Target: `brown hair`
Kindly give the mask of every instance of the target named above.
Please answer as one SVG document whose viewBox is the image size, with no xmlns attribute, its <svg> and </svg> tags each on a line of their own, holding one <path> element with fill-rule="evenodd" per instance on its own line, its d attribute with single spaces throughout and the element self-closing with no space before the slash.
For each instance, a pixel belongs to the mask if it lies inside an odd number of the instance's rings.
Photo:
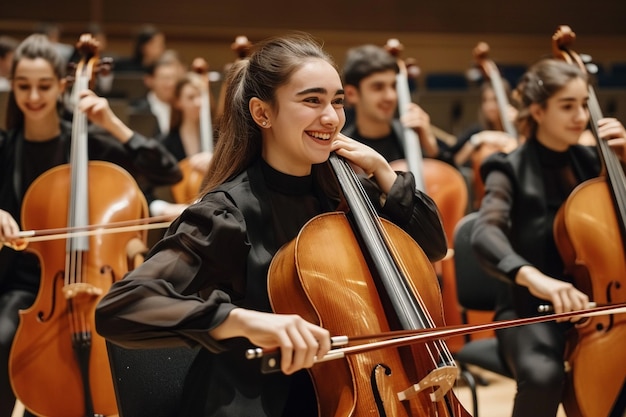
<svg viewBox="0 0 626 417">
<path fill-rule="evenodd" d="M 538 104 L 544 109 L 549 99 L 567 84 L 574 79 L 579 78 L 587 82 L 587 75 L 577 66 L 560 60 L 548 58 L 540 61 L 535 64 L 524 74 L 513 95 L 517 102 L 519 113 L 518 111 L 517 122 L 520 133 L 529 138 L 535 135 L 537 128 L 537 124 L 530 112 L 530 106 L 533 104 Z"/>
<path fill-rule="evenodd" d="M 50 64 L 56 77 L 60 80 L 65 77 L 65 64 L 62 58 L 45 34 L 32 34 L 22 41 L 15 51 L 11 71 L 11 78 L 14 78 L 16 69 L 19 63 L 23 59 L 31 59 L 42 58 Z M 21 128 L 24 123 L 24 115 L 17 105 L 13 89 L 10 92 L 7 106 L 6 121 L 7 129 Z"/>
<path fill-rule="evenodd" d="M 219 133 L 215 149 L 201 193 L 202 195 L 242 172 L 257 159 L 261 157 L 261 146 L 262 138 L 261 129 L 254 121 L 249 109 L 249 102 L 254 96 L 273 106 L 277 106 L 275 94 L 277 89 L 289 82 L 292 75 L 309 59 L 313 58 L 325 60 L 336 67 L 332 59 L 313 38 L 303 33 L 295 33 L 287 36 L 270 38 L 255 45 L 250 57 L 239 61 L 232 65 L 227 75 L 224 112 L 219 123 Z M 325 177 L 329 171 L 326 163 L 312 167 L 315 175 Z M 320 166 L 327 167 L 319 170 Z"/>
</svg>

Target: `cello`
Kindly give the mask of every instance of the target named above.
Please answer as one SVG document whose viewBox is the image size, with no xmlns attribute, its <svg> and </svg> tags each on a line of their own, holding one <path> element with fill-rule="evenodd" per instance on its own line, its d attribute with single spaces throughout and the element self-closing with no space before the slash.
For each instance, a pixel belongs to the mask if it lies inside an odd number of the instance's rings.
<svg viewBox="0 0 626 417">
<path fill-rule="evenodd" d="M 430 158 L 422 158 L 419 139 L 414 129 L 404 127 L 404 133 L 405 143 L 404 147 L 406 160 L 405 164 L 395 161 L 391 165 L 402 170 L 409 170 L 415 177 L 418 190 L 426 192 L 435 202 L 440 212 L 449 247 L 450 254 L 453 246 L 455 225 L 465 215 L 468 198 L 468 192 L 466 183 L 462 175 L 457 169 L 442 161 Z M 447 257 L 438 264 L 442 282 L 443 294 L 442 294 L 446 320 L 447 324 L 456 324 L 461 323 L 461 317 L 458 307 L 454 262 L 452 258 Z M 404 46 L 396 39 L 389 39 L 385 47 L 390 54 L 396 57 L 400 70 L 397 77 L 398 108 L 400 115 L 407 114 L 411 98 L 407 77 L 411 70 L 399 56 Z"/>
<path fill-rule="evenodd" d="M 214 142 L 213 127 L 211 116 L 211 108 L 209 78 L 208 64 L 203 58 L 195 58 L 192 64 L 192 69 L 202 78 L 202 88 L 200 92 L 200 152 L 208 152 L 212 154 Z M 179 162 L 179 166 L 183 174 L 183 179 L 171 187 L 172 196 L 175 203 L 183 204 L 187 204 L 196 199 L 204 178 L 204 172 L 195 169 L 190 165 L 189 157 Z"/>
<path fill-rule="evenodd" d="M 499 116 L 499 120 L 503 131 L 511 137 L 517 140 L 519 136 L 517 130 L 509 118 L 509 111 L 510 105 L 504 83 L 499 70 L 495 63 L 488 56 L 490 49 L 488 44 L 484 42 L 479 42 L 472 52 L 477 65 L 481 70 L 482 73 L 490 82 L 495 95 Z M 480 167 L 483 161 L 490 155 L 496 152 L 503 152 L 507 153 L 513 150 L 518 145 L 516 141 L 511 141 L 505 147 L 491 143 L 483 143 L 473 152 L 471 157 L 472 163 L 474 194 L 474 206 L 478 208 L 485 192 L 483 183 L 480 173 Z"/>
<path fill-rule="evenodd" d="M 145 245 L 146 231 L 130 231 L 113 234 L 96 234 L 92 236 L 75 236 L 70 238 L 32 242 L 28 247 L 39 259 L 41 267 L 41 284 L 32 307 L 20 312 L 20 321 L 9 358 L 9 372 L 13 389 L 18 399 L 34 414 L 50 417 L 88 417 L 117 414 L 117 407 L 105 341 L 94 330 L 94 310 L 97 303 L 113 282 L 121 278 L 131 265 L 124 251 L 138 243 Z M 50 228 L 84 229 L 90 224 L 102 224 L 135 220 L 145 217 L 149 213 L 145 198 L 130 173 L 111 163 L 98 161 L 88 162 L 87 145 L 87 116 L 76 110 L 73 117 L 70 163 L 47 170 L 31 184 L 24 197 L 21 211 L 22 229 L 40 230 Z M 77 45 L 83 56 L 76 69 L 72 94 L 75 101 L 81 92 L 88 89 L 98 65 L 98 45 L 89 34 L 83 34 Z"/>
<path fill-rule="evenodd" d="M 574 278 L 575 286 L 585 293 L 598 305 L 624 303 L 626 299 L 626 262 L 624 242 L 626 234 L 626 179 L 619 160 L 606 141 L 599 139 L 597 123 L 603 116 L 593 88 L 589 85 L 589 100 L 590 128 L 594 135 L 602 164 L 602 171 L 599 177 L 584 182 L 574 189 L 557 214 L 554 224 L 554 236 L 567 273 Z M 617 401 L 626 378 L 626 357 L 623 353 L 623 347 L 626 342 L 626 318 L 622 315 L 605 315 L 577 323 L 568 336 L 566 354 L 567 374 L 563 405 L 568 416 L 581 417 L 608 416 L 612 407 Z M 576 36 L 568 26 L 561 26 L 552 37 L 553 55 L 587 71 L 582 60 L 570 47 Z"/>
<path fill-rule="evenodd" d="M 268 273 L 268 291 L 273 311 L 282 314 L 296 314 L 327 329 L 333 334 L 371 334 L 397 329 L 416 329 L 433 328 L 443 323 L 443 309 L 439 287 L 432 265 L 420 247 L 400 228 L 379 218 L 359 180 L 346 161 L 331 153 L 330 162 L 349 206 L 349 216 L 338 211 L 316 216 L 303 227 L 297 237 L 280 249 L 273 258 Z M 320 363 L 309 370 L 314 383 L 320 416 L 398 416 L 470 416 L 451 391 L 458 373 L 453 357 L 444 342 L 438 341 L 403 348 L 383 349 L 349 357 L 337 364 Z"/>
</svg>

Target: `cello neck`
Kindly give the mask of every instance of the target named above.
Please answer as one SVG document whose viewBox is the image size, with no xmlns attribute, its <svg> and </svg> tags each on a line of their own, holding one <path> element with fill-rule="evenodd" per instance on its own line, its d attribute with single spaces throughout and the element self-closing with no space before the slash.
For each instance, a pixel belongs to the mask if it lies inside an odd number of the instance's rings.
<svg viewBox="0 0 626 417">
<path fill-rule="evenodd" d="M 68 227 L 85 227 L 89 224 L 88 189 L 88 147 L 87 143 L 88 133 L 88 125 L 87 116 L 81 111 L 75 109 L 73 113 L 70 163 L 71 171 L 68 219 Z M 79 49 L 82 49 L 85 56 L 78 64 L 75 74 L 71 97 L 72 105 L 76 105 L 80 99 L 81 93 L 89 88 L 95 70 L 96 60 L 96 47 L 89 35 L 84 35 L 79 42 Z M 87 252 L 89 248 L 89 239 L 85 237 L 75 237 L 67 240 L 66 252 L 71 253 L 77 251 Z"/>
<path fill-rule="evenodd" d="M 425 191 L 425 183 L 423 169 L 423 157 L 418 134 L 411 128 L 407 127 L 403 127 L 404 145 L 404 151 L 409 171 L 414 175 L 416 183 L 416 188 L 421 191 Z M 399 57 L 400 50 L 404 49 L 397 39 L 390 39 L 385 47 L 389 53 L 397 59 L 399 71 L 396 77 L 396 87 L 398 98 L 398 110 L 400 117 L 408 113 L 410 105 L 412 101 L 408 80 L 409 75 L 406 63 Z"/>
<path fill-rule="evenodd" d="M 431 319 L 424 310 L 409 288 L 401 270 L 398 266 L 389 248 L 389 243 L 385 237 L 385 232 L 377 213 L 357 176 L 348 163 L 342 158 L 333 153 L 330 157 L 329 161 L 336 175 L 351 212 L 356 231 L 364 245 L 364 250 L 370 257 L 377 273 L 380 278 L 400 323 L 404 329 L 416 329 L 434 327 Z"/>
<path fill-rule="evenodd" d="M 494 62 L 488 58 L 489 46 L 486 42 L 481 42 L 474 48 L 473 53 L 475 60 L 485 77 L 490 80 L 496 99 L 498 110 L 503 131 L 513 138 L 518 138 L 518 132 L 509 118 L 509 107 L 510 105 L 502 77 L 498 68 Z"/>
<path fill-rule="evenodd" d="M 626 238 L 626 176 L 619 159 L 606 141 L 601 139 L 598 133 L 598 121 L 603 117 L 595 91 L 591 85 L 589 85 L 589 98 L 588 105 L 590 116 L 590 128 L 595 138 L 606 177 L 607 182 L 609 186 L 620 226 L 622 239 Z"/>
<path fill-rule="evenodd" d="M 598 131 L 598 121 L 604 117 L 593 86 L 588 82 L 588 90 L 589 94 L 588 105 L 590 119 L 589 123 L 590 129 L 595 138 L 604 171 L 616 212 L 617 219 L 620 226 L 620 232 L 623 240 L 626 240 L 626 176 L 619 160 L 617 156 L 610 147 L 608 143 L 600 138 Z M 580 56 L 574 51 L 570 47 L 575 38 L 574 32 L 567 26 L 561 26 L 553 36 L 553 52 L 556 58 L 562 59 L 571 64 L 577 66 L 585 73 L 589 75 L 585 64 Z"/>
<path fill-rule="evenodd" d="M 193 71 L 200 75 L 203 83 L 201 93 L 200 120 L 200 150 L 203 152 L 213 152 L 213 129 L 211 117 L 210 89 L 209 78 L 209 70 L 208 63 L 201 57 L 194 59 L 192 65 Z"/>
<path fill-rule="evenodd" d="M 501 123 L 504 131 L 511 137 L 518 138 L 518 133 L 508 116 L 509 102 L 504 85 L 503 81 L 498 71 L 495 71 L 490 77 L 497 103 L 499 111 Z"/>
</svg>

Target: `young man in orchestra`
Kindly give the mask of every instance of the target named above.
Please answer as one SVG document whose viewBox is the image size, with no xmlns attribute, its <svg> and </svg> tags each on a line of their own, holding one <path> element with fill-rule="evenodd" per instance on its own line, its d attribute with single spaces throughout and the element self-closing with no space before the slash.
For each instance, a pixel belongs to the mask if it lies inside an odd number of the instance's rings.
<svg viewBox="0 0 626 417">
<path fill-rule="evenodd" d="M 397 119 L 398 97 L 396 86 L 396 79 L 399 69 L 396 58 L 380 46 L 367 44 L 349 49 L 347 53 L 342 75 L 346 96 L 346 103 L 354 115 L 341 132 L 375 149 L 391 162 L 405 159 L 403 127 L 409 127 L 415 130 L 419 138 L 423 156 L 431 158 L 441 158 L 438 142 L 431 129 L 429 115 L 415 103 L 411 103 L 407 114 L 401 119 Z"/>
<path fill-rule="evenodd" d="M 295 315 L 274 314 L 269 302 L 267 279 L 269 265 L 276 251 L 294 238 L 308 221 L 318 214 L 336 210 L 339 202 L 336 180 L 327 161 L 333 151 L 372 176 L 360 178 L 377 211 L 399 224 L 420 243 L 431 260 L 440 259 L 446 252 L 446 243 L 436 207 L 431 199 L 416 189 L 411 173 L 396 174 L 381 155 L 359 142 L 338 135 L 344 123 L 344 91 L 338 72 L 331 59 L 313 39 L 301 33 L 257 42 L 251 56 L 234 64 L 228 74 L 224 115 L 221 119 L 218 139 L 201 200 L 193 204 L 176 220 L 145 262 L 113 287 L 100 303 L 96 311 L 98 331 L 113 342 L 128 347 L 177 346 L 183 344 L 202 346 L 186 381 L 181 415 L 189 417 L 227 416 L 317 416 L 317 403 L 306 368 L 314 366 L 314 359 L 327 353 L 330 347 L 328 331 Z M 252 346 L 281 349 L 281 373 L 263 374 L 257 361 L 246 360 L 245 351 Z"/>
<path fill-rule="evenodd" d="M 472 244 L 484 265 L 495 275 L 510 284 L 500 298 L 496 313 L 497 320 L 538 315 L 538 306 L 551 303 L 556 313 L 580 310 L 588 307 L 589 296 L 573 285 L 572 278 L 564 274 L 564 262 L 559 253 L 553 232 L 553 225 L 557 211 L 577 185 L 599 174 L 601 165 L 595 148 L 578 144 L 581 134 L 587 129 L 590 115 L 587 105 L 589 93 L 586 75 L 577 66 L 553 59 L 545 59 L 531 67 L 518 85 L 519 103 L 518 123 L 520 133 L 528 139 L 510 154 L 495 153 L 482 164 L 481 172 L 485 182 L 485 193 L 473 231 Z M 565 375 L 564 360 L 567 330 L 571 328 L 572 323 L 552 321 L 496 331 L 502 356 L 516 379 L 517 389 L 512 416 L 517 417 L 554 417 L 563 395 Z M 626 132 L 619 120 L 605 118 L 598 121 L 598 133 L 601 140 L 609 140 L 622 161 L 626 160 Z"/>
<path fill-rule="evenodd" d="M 72 125 L 63 121 L 59 115 L 60 99 L 66 88 L 65 66 L 57 51 L 44 35 L 35 34 L 25 39 L 16 50 L 11 74 L 12 90 L 10 94 L 7 115 L 8 130 L 0 133 L 0 242 L 14 241 L 20 229 L 22 201 L 29 186 L 37 177 L 49 169 L 68 162 Z M 88 137 L 89 159 L 109 161 L 120 165 L 137 178 L 142 177 L 159 184 L 173 184 L 182 178 L 175 159 L 158 141 L 140 136 L 125 126 L 111 110 L 106 99 L 99 97 L 87 90 L 80 98 L 76 111 L 85 112 L 91 122 L 104 130 Z M 8 367 L 9 352 L 19 322 L 18 311 L 29 307 L 33 302 L 38 291 L 41 272 L 37 255 L 26 251 L 17 251 L 5 246 L 0 252 L 0 417 L 10 417 L 15 399 L 9 380 Z"/>
</svg>

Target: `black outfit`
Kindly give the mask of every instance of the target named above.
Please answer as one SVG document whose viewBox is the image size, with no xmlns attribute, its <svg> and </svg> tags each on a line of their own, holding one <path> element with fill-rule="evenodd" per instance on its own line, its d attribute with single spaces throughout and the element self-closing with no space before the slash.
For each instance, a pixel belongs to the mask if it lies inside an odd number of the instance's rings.
<svg viewBox="0 0 626 417">
<path fill-rule="evenodd" d="M 148 68 L 142 64 L 141 60 L 135 57 L 118 57 L 114 62 L 113 69 L 115 73 L 132 73 L 143 74 L 148 72 Z"/>
<path fill-rule="evenodd" d="M 21 129 L 0 133 L 0 208 L 11 214 L 18 224 L 21 224 L 20 212 L 25 191 L 36 177 L 51 168 L 69 162 L 71 127 L 63 122 L 60 136 L 45 142 L 32 142 L 25 139 Z M 9 416 L 15 400 L 8 378 L 8 364 L 9 350 L 19 322 L 18 310 L 28 308 L 34 300 L 39 287 L 40 273 L 39 261 L 34 254 L 27 252 L 17 252 L 5 246 L 0 252 L 0 415 Z M 107 135 L 90 134 L 88 148 L 90 159 L 114 162 L 127 170 L 138 180 L 144 179 L 163 184 L 174 183 L 182 178 L 175 159 L 155 140 L 148 139 L 136 134 L 124 145 Z"/>
<path fill-rule="evenodd" d="M 523 145 L 509 154 L 498 153 L 491 156 L 480 167 L 486 190 L 472 236 L 472 244 L 484 265 L 489 271 L 509 283 L 497 306 L 496 319 L 507 319 L 537 315 L 537 306 L 546 303 L 531 295 L 526 288 L 512 283 L 521 266 L 532 265 L 549 276 L 569 282 L 552 233 L 555 214 L 576 185 L 599 174 L 600 166 L 595 148 L 574 145 L 564 152 L 555 152 L 543 146 L 534 138 L 529 138 Z M 564 377 L 563 363 L 565 344 L 565 331 L 572 325 L 549 322 L 496 331 L 503 356 L 516 378 L 518 389 L 512 416 L 555 416 L 562 396 Z"/>
<path fill-rule="evenodd" d="M 97 330 L 111 341 L 127 347 L 171 346 L 185 344 L 203 346 L 186 381 L 184 408 L 179 415 L 188 417 L 225 416 L 317 416 L 314 395 L 307 372 L 301 371 L 290 377 L 280 373 L 265 375 L 260 373 L 260 363 L 245 359 L 245 351 L 250 345 L 247 339 L 213 340 L 208 332 L 223 322 L 230 311 L 238 306 L 263 311 L 271 311 L 267 293 L 267 273 L 270 261 L 280 247 L 294 238 L 307 221 L 318 214 L 336 209 L 338 203 L 324 195 L 312 176 L 294 177 L 276 171 L 260 159 L 240 175 L 211 192 L 185 210 L 169 229 L 164 239 L 157 244 L 143 264 L 114 285 L 98 306 L 96 312 Z M 409 173 L 402 173 L 388 195 L 384 207 L 380 207 L 378 190 L 372 181 L 362 180 L 381 215 L 390 218 L 417 239 L 429 258 L 436 260 L 445 254 L 447 245 L 436 207 L 430 198 L 415 189 L 414 177 Z"/>
<path fill-rule="evenodd" d="M 170 153 L 179 161 L 183 160 L 187 157 L 182 141 L 180 131 L 180 127 L 171 128 L 170 132 L 161 139 L 160 138 L 161 142 Z"/>
</svg>

